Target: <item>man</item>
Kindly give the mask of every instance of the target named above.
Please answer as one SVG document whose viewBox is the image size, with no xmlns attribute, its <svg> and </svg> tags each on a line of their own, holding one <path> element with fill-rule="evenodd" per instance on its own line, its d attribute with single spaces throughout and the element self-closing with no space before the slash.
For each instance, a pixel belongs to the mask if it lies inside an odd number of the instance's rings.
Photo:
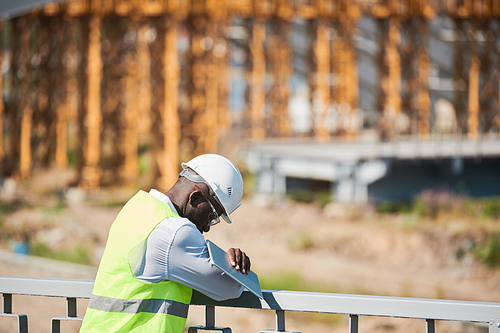
<svg viewBox="0 0 500 333">
<path fill-rule="evenodd" d="M 231 224 L 230 214 L 239 206 L 243 191 L 243 179 L 237 167 L 225 157 L 213 154 L 207 154 L 196 157 L 190 161 L 182 164 L 183 170 L 174 186 L 164 194 L 153 189 L 148 193 L 140 191 L 121 210 L 111 227 L 105 251 L 99 267 L 93 291 L 80 332 L 166 332 L 179 333 L 183 331 L 193 288 L 216 300 L 240 297 L 244 288 L 211 264 L 203 233 L 219 222 L 219 216 Z M 248 274 L 250 270 L 250 261 L 247 255 L 239 249 L 232 248 L 227 252 L 230 263 L 244 274 Z"/>
</svg>

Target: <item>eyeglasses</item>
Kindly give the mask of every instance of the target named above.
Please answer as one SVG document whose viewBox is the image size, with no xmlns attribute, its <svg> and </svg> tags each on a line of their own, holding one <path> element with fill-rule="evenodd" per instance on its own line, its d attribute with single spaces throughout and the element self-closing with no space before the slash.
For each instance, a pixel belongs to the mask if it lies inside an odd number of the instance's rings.
<svg viewBox="0 0 500 333">
<path fill-rule="evenodd" d="M 194 188 L 198 190 L 203 196 L 210 205 L 212 209 L 212 211 L 209 215 L 210 223 L 209 221 L 208 226 L 213 226 L 219 223 L 220 221 L 219 215 L 211 202 L 205 194 L 195 185 L 194 184 Z"/>
</svg>

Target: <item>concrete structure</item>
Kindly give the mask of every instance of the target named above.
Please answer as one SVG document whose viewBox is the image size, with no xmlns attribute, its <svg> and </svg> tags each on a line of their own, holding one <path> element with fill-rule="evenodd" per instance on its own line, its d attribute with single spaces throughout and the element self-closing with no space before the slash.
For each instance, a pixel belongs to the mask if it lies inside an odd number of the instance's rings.
<svg viewBox="0 0 500 333">
<path fill-rule="evenodd" d="M 377 142 L 365 143 L 361 142 L 345 143 L 335 142 L 322 144 L 309 142 L 275 141 L 267 141 L 253 144 L 246 152 L 246 159 L 250 170 L 257 174 L 256 192 L 260 194 L 282 196 L 289 192 L 302 189 L 317 190 L 330 188 L 338 202 L 359 202 L 391 200 L 406 200 L 411 199 L 425 189 L 449 190 L 471 196 L 500 196 L 500 139 L 476 141 L 464 140 Z"/>
<path fill-rule="evenodd" d="M 6 19 L 28 13 L 37 8 L 41 8 L 44 5 L 50 2 L 60 2 L 64 0 L 2 0 L 0 4 L 0 19 Z"/>
</svg>

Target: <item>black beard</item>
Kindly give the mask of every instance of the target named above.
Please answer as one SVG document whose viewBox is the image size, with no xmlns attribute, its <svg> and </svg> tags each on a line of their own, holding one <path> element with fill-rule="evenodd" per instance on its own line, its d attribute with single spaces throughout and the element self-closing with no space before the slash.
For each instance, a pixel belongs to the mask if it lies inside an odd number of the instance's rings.
<svg viewBox="0 0 500 333">
<path fill-rule="evenodd" d="M 194 224 L 195 224 L 200 233 L 203 233 L 202 219 L 198 210 L 190 209 L 184 215 L 186 216 L 182 216 L 188 219 Z"/>
</svg>

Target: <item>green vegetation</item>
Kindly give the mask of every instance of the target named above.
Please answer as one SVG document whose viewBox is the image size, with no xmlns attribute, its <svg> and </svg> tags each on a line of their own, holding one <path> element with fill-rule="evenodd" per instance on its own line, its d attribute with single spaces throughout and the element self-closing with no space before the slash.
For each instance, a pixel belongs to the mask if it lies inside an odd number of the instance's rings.
<svg viewBox="0 0 500 333">
<path fill-rule="evenodd" d="M 63 192 L 61 190 L 57 195 L 58 199 L 56 205 L 51 209 L 56 212 L 60 212 L 66 208 L 66 203 Z"/>
<path fill-rule="evenodd" d="M 302 190 L 298 191 L 293 191 L 286 195 L 288 199 L 296 202 L 311 203 L 315 202 L 319 203 L 322 208 L 323 208 L 329 203 L 333 201 L 333 197 L 332 196 L 331 191 L 327 190 L 316 191 L 306 190 Z"/>
<path fill-rule="evenodd" d="M 500 217 L 500 198 L 495 198 L 497 199 L 487 199 L 483 200 L 483 207 L 482 212 L 483 210 L 483 214 L 486 218 L 499 219 Z"/>
<path fill-rule="evenodd" d="M 42 242 L 30 242 L 30 254 L 37 256 L 59 260 L 89 265 L 91 264 L 91 255 L 89 249 L 80 244 L 76 244 L 73 249 L 68 251 L 58 250 L 53 250 L 48 247 L 46 243 Z"/>
<path fill-rule="evenodd" d="M 377 212 L 381 214 L 395 213 L 403 215 L 403 225 L 406 227 L 415 227 L 422 218 L 429 218 L 436 221 L 441 215 L 441 220 L 445 219 L 466 218 L 475 222 L 482 219 L 491 221 L 500 220 L 500 198 L 466 198 L 460 195 L 444 191 L 441 192 L 429 190 L 423 192 L 417 197 L 413 203 L 397 202 L 392 202 L 386 201 L 379 203 L 376 207 Z M 481 246 L 477 246 L 472 249 L 473 254 L 485 265 L 492 268 L 500 269 L 500 233 L 496 227 L 497 232 L 491 233 L 486 243 Z M 458 261 L 469 251 L 459 247 L 456 253 Z"/>
<path fill-rule="evenodd" d="M 456 214 L 461 216 L 480 217 L 491 219 L 500 219 L 500 198 L 484 198 L 480 199 L 474 198 L 468 198 L 463 195 L 448 191 L 424 190 L 412 201 L 397 201 L 385 200 L 378 203 L 374 207 L 379 214 L 413 214 L 419 217 L 427 217 L 435 219 L 441 214 Z M 317 203 L 323 208 L 334 199 L 330 191 L 326 190 L 317 191 L 307 190 L 298 190 L 287 194 L 288 199 L 296 202 L 309 203 Z"/>
<path fill-rule="evenodd" d="M 256 174 L 249 171 L 245 168 L 243 167 L 239 170 L 241 171 L 245 186 L 244 185 L 243 192 L 243 198 L 247 198 L 252 196 L 255 193 L 253 192 L 256 187 L 256 182 L 257 178 Z"/>
<path fill-rule="evenodd" d="M 14 212 L 20 208 L 24 207 L 27 205 L 19 201 L 15 201 L 11 203 L 7 203 L 2 201 L 0 201 L 0 242 L 5 239 L 9 239 L 12 235 L 12 228 L 8 228 L 4 226 L 4 216 L 6 215 Z"/>
<path fill-rule="evenodd" d="M 500 233 L 492 233 L 489 237 L 487 244 L 483 247 L 477 247 L 474 249 L 474 253 L 479 260 L 484 264 L 489 267 L 496 268 L 500 268 Z"/>
<path fill-rule="evenodd" d="M 68 163 L 70 167 L 76 166 L 77 160 L 77 153 L 75 149 L 71 149 L 68 153 L 67 155 L 68 157 Z"/>
<path fill-rule="evenodd" d="M 315 245 L 314 239 L 313 238 L 309 232 L 300 232 L 289 237 L 287 241 L 287 244 L 289 248 L 293 251 L 302 251 L 312 249 Z"/>
<path fill-rule="evenodd" d="M 381 202 L 376 206 L 376 211 L 379 213 L 383 214 L 398 213 L 410 213 L 412 210 L 412 206 L 410 203 L 401 201 L 402 202 L 396 201 L 397 202 L 389 201 L 386 200 Z"/>
<path fill-rule="evenodd" d="M 312 292 L 324 292 L 331 293 L 338 292 L 337 288 L 332 285 L 326 285 L 321 283 L 315 282 L 306 281 L 299 273 L 292 271 L 283 271 L 276 274 L 272 275 L 259 274 L 259 278 L 262 289 L 279 290 L 307 291 Z"/>
<path fill-rule="evenodd" d="M 140 175 L 142 175 L 146 174 L 151 167 L 149 164 L 150 164 L 150 158 L 147 153 L 148 153 L 149 148 L 147 145 L 141 144 L 138 149 L 138 153 L 139 159 L 138 157 L 139 171 Z"/>
<path fill-rule="evenodd" d="M 376 211 L 381 214 L 395 213 L 404 214 L 414 214 L 419 217 L 427 217 L 435 219 L 441 214 L 454 214 L 462 216 L 478 217 L 482 217 L 490 219 L 500 219 L 500 198 L 476 199 L 468 198 L 446 191 L 438 191 L 428 190 L 422 192 L 413 202 L 391 201 L 382 201 L 376 205 Z"/>
<path fill-rule="evenodd" d="M 311 285 L 307 285 L 300 275 L 295 272 L 281 272 L 272 276 L 264 275 L 259 275 L 260 284 L 262 289 L 281 290 L 293 290 L 312 291 L 303 289 L 304 288 L 308 289 Z"/>
<path fill-rule="evenodd" d="M 128 201 L 123 201 L 117 200 L 119 201 L 105 201 L 101 203 L 101 206 L 109 208 L 119 207 L 123 207 L 127 202 Z"/>
<path fill-rule="evenodd" d="M 0 215 L 3 215 L 8 214 L 14 211 L 15 209 L 15 205 L 8 203 L 2 202 L 4 201 L 0 201 Z"/>
</svg>

